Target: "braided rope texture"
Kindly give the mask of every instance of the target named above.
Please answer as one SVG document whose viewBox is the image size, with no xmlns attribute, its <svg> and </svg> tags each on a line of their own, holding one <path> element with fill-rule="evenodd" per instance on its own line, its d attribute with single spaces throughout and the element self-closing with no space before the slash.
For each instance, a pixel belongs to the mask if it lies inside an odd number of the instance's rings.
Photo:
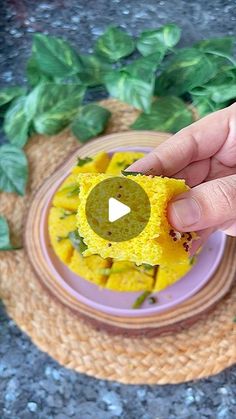
<svg viewBox="0 0 236 419">
<path fill-rule="evenodd" d="M 27 333 L 38 347 L 54 358 L 61 364 L 82 373 L 102 379 L 113 380 L 130 384 L 155 384 L 178 383 L 213 375 L 236 363 L 236 324 L 232 321 L 236 313 L 236 285 L 231 291 L 217 306 L 212 312 L 187 329 L 152 338 L 114 335 L 92 327 L 89 323 L 81 319 L 49 294 L 41 285 L 32 269 L 24 249 L 16 251 L 0 253 L 0 296 L 9 314 L 23 331 Z M 2 193 L 0 199 L 0 214 L 7 216 L 13 236 L 13 241 L 19 243 L 22 239 L 25 217 L 35 191 L 66 157 L 78 147 L 78 143 L 67 130 L 48 139 L 38 135 L 31 139 L 26 148 L 30 169 L 30 178 L 26 196 L 22 197 Z M 115 100 L 108 100 L 101 103 L 113 113 L 107 133 L 129 130 L 129 125 L 136 119 L 138 113 L 130 107 Z"/>
</svg>

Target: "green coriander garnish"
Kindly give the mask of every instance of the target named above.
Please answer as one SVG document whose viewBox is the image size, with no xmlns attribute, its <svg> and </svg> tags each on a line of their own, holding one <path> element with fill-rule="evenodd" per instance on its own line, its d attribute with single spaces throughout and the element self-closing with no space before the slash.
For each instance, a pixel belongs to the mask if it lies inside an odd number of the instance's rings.
<svg viewBox="0 0 236 419">
<path fill-rule="evenodd" d="M 93 159 L 90 157 L 81 158 L 79 157 L 77 161 L 77 166 L 81 167 L 88 163 L 92 161 Z"/>
<path fill-rule="evenodd" d="M 68 234 L 67 236 L 57 236 L 56 240 L 58 241 L 56 242 L 60 242 L 64 240 L 69 238 Z"/>
<path fill-rule="evenodd" d="M 73 230 L 75 231 L 70 232 L 68 236 L 69 240 L 70 240 L 73 247 L 81 254 L 88 248 L 86 244 L 84 243 L 83 239 L 79 234 L 77 230 Z"/>
<path fill-rule="evenodd" d="M 62 210 L 62 214 L 59 218 L 61 219 L 65 219 L 70 216 L 72 215 L 76 215 L 76 211 L 64 210 Z"/>
<path fill-rule="evenodd" d="M 66 192 L 66 196 L 69 197 L 77 196 L 79 194 L 80 190 L 80 186 L 76 183 L 69 185 L 63 188 L 60 192 Z"/>
<path fill-rule="evenodd" d="M 196 261 L 196 256 L 192 256 L 190 259 L 190 265 L 193 265 Z"/>
<path fill-rule="evenodd" d="M 146 291 L 142 293 L 136 300 L 132 306 L 133 309 L 137 309 L 141 307 L 144 302 L 151 293 L 150 291 Z"/>
</svg>

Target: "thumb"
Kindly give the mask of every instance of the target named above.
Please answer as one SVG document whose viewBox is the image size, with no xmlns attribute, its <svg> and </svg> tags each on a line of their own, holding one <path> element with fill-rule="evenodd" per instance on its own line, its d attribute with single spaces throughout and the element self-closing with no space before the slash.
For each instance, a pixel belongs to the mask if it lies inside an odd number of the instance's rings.
<svg viewBox="0 0 236 419">
<path fill-rule="evenodd" d="M 196 231 L 212 227 L 217 227 L 228 221 L 236 219 L 236 175 L 233 175 L 200 184 L 189 191 L 183 194 L 176 196 L 170 203 L 168 207 L 168 214 L 169 222 L 179 231 Z"/>
</svg>

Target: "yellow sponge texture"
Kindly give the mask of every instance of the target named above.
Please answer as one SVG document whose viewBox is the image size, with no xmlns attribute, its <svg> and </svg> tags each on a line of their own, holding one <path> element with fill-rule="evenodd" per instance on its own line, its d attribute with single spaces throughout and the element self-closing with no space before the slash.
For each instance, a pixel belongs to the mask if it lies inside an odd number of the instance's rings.
<svg viewBox="0 0 236 419">
<path fill-rule="evenodd" d="M 141 272 L 136 269 L 134 264 L 130 262 L 124 262 L 118 261 L 113 263 L 110 275 L 106 284 L 106 288 L 118 291 L 142 291 L 147 290 L 151 291 L 153 287 L 153 282 L 154 282 L 152 277 Z"/>
<path fill-rule="evenodd" d="M 107 152 L 101 151 L 93 157 L 88 157 L 84 159 L 83 158 L 79 159 L 78 160 L 78 164 L 72 169 L 72 173 L 74 174 L 83 173 L 104 173 L 108 165 L 110 160 L 110 157 Z M 87 160 L 87 163 L 83 164 L 86 160 Z"/>
<path fill-rule="evenodd" d="M 137 160 L 143 157 L 145 153 L 139 152 L 128 151 L 124 152 L 118 152 L 114 153 L 112 157 L 106 170 L 106 174 L 118 175 L 122 172 L 120 171 L 125 169 Z"/>
<path fill-rule="evenodd" d="M 76 226 L 76 215 L 71 215 L 64 218 L 64 209 L 52 207 L 50 210 L 48 222 L 49 230 L 49 235 L 52 246 L 54 250 L 57 255 L 63 262 L 68 263 L 71 257 L 73 252 L 73 248 L 71 243 L 68 237 L 69 232 L 75 230 Z"/>
<path fill-rule="evenodd" d="M 183 180 L 139 175 L 130 175 L 126 177 L 136 182 L 145 190 L 148 195 L 151 207 L 151 216 L 144 230 L 136 237 L 127 241 L 107 243 L 109 242 L 97 235 L 91 228 L 87 221 L 85 210 L 87 198 L 92 189 L 100 182 L 111 177 L 111 175 L 105 174 L 78 174 L 78 180 L 80 187 L 80 200 L 77 219 L 79 232 L 89 248 L 84 252 L 84 256 L 98 254 L 104 258 L 110 257 L 116 260 L 129 261 L 134 262 L 139 265 L 144 263 L 152 265 L 167 265 L 170 263 L 185 263 L 188 259 L 188 254 L 184 248 L 184 244 L 187 239 L 187 235 L 177 235 L 177 239 L 171 235 L 172 228 L 167 219 L 167 205 L 170 199 L 176 195 L 186 191 L 188 188 Z M 135 195 L 133 199 L 139 199 Z M 96 207 L 97 202 L 93 203 Z"/>
<path fill-rule="evenodd" d="M 79 191 L 80 189 L 77 178 L 77 175 L 71 173 L 61 185 L 57 192 L 55 194 L 52 202 L 55 207 L 63 208 L 74 211 L 77 211 L 78 206 L 79 202 Z"/>
<path fill-rule="evenodd" d="M 74 250 L 71 260 L 68 266 L 72 271 L 86 279 L 96 284 L 104 287 L 108 278 L 103 273 L 103 269 L 110 267 L 111 263 L 109 259 L 102 259 L 99 255 L 95 255 L 84 258 L 78 251 Z"/>
<path fill-rule="evenodd" d="M 189 258 L 188 260 L 181 264 L 170 264 L 166 266 L 159 266 L 157 270 L 154 291 L 160 291 L 171 285 L 181 278 L 186 275 L 188 271 L 192 268 L 191 263 Z"/>
</svg>

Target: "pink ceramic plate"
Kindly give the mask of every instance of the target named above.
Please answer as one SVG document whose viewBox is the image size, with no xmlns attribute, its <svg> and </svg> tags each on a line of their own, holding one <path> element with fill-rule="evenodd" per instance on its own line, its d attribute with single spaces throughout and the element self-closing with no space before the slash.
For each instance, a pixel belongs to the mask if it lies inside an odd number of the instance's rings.
<svg viewBox="0 0 236 419">
<path fill-rule="evenodd" d="M 157 304 L 150 306 L 146 301 L 138 311 L 131 308 L 133 303 L 141 292 L 119 292 L 102 289 L 72 272 L 59 260 L 50 246 L 48 234 L 48 214 L 51 204 L 52 197 L 57 189 L 68 173 L 65 173 L 63 177 L 55 184 L 48 194 L 47 198 L 47 202 L 41 215 L 40 230 L 40 244 L 42 248 L 44 256 L 50 269 L 53 273 L 56 281 L 70 294 L 83 303 L 100 311 L 117 316 L 125 316 L 136 317 L 156 313 L 160 313 L 173 307 L 189 298 L 199 291 L 211 278 L 220 263 L 224 249 L 226 240 L 226 236 L 221 232 L 214 233 L 208 240 L 199 256 L 196 264 L 189 273 L 176 283 L 164 290 L 158 293 L 154 293 L 158 298 Z M 116 151 L 125 151 L 129 150 L 147 152 L 151 149 L 148 148 L 134 147 L 113 148 L 112 153 Z"/>
</svg>

